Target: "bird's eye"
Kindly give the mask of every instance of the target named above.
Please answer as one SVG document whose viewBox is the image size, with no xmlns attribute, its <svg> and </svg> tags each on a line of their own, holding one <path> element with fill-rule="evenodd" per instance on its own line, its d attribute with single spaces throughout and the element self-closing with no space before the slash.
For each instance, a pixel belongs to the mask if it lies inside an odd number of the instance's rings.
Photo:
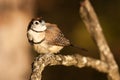
<svg viewBox="0 0 120 80">
<path fill-rule="evenodd" d="M 39 21 L 35 21 L 34 24 L 38 25 L 39 23 Z"/>
<path fill-rule="evenodd" d="M 38 21 L 41 22 L 42 22 L 42 20 Z"/>
</svg>

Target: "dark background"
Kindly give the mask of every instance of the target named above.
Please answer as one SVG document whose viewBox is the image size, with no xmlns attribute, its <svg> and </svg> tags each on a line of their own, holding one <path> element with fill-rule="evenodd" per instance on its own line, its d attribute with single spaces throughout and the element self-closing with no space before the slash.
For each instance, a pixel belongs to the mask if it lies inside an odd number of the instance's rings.
<svg viewBox="0 0 120 80">
<path fill-rule="evenodd" d="M 40 6 L 40 2 L 39 0 L 39 5 L 37 9 L 36 16 L 44 16 L 45 20 L 52 23 L 56 23 L 60 28 L 62 30 L 66 37 L 70 39 L 73 43 L 88 49 L 88 53 L 78 51 L 80 50 L 73 49 L 73 51 L 69 50 L 68 49 L 63 52 L 64 54 L 64 52 L 68 54 L 72 52 L 74 53 L 78 52 L 76 53 L 81 52 L 79 53 L 86 56 L 90 56 L 95 58 L 99 58 L 99 52 L 96 46 L 91 39 L 91 38 L 86 29 L 85 30 L 85 26 L 82 21 L 79 14 L 79 9 L 80 5 L 79 4 L 80 0 L 59 0 L 61 1 L 54 0 L 50 0 L 54 2 L 49 5 L 48 6 L 46 2 L 47 7 L 43 5 L 44 6 Z M 103 29 L 104 34 L 112 51 L 119 66 L 120 66 L 120 57 L 119 59 L 120 53 L 120 44 L 119 46 L 120 36 L 119 38 L 120 30 L 119 24 L 120 18 L 120 1 L 118 0 L 91 0 L 91 2 L 98 16 L 100 22 Z M 47 67 L 43 74 L 44 74 L 44 78 L 42 79 L 49 80 L 89 80 L 105 80 L 107 79 L 105 75 L 107 74 L 100 73 L 93 69 L 89 68 L 84 68 L 80 69 L 73 67 L 55 66 L 53 67 Z"/>
<path fill-rule="evenodd" d="M 61 54 L 75 54 L 75 53 L 99 59 L 99 51 L 97 47 L 91 38 L 85 27 L 85 26 L 79 15 L 80 0 L 15 0 L 10 0 L 12 1 L 6 0 L 0 0 L 0 45 L 1 43 L 0 50 L 0 66 L 1 64 L 0 73 L 0 80 L 28 80 L 31 72 L 31 63 L 32 63 L 35 56 L 37 56 L 37 53 L 35 53 L 31 46 L 28 42 L 26 36 L 27 25 L 32 18 L 42 16 L 45 21 L 51 23 L 57 24 L 64 34 L 71 42 L 78 46 L 80 46 L 88 50 L 88 52 L 85 52 L 78 49 L 69 47 L 65 47 L 60 53 Z M 98 17 L 103 30 L 103 32 L 118 65 L 120 68 L 120 36 L 119 38 L 120 32 L 120 0 L 91 0 L 91 2 L 95 10 Z M 73 66 L 69 67 L 61 66 L 52 66 L 50 67 L 46 67 L 44 71 L 43 72 L 43 80 L 107 80 L 107 77 L 105 73 L 101 73 L 91 68 L 86 67 L 80 69 Z"/>
</svg>

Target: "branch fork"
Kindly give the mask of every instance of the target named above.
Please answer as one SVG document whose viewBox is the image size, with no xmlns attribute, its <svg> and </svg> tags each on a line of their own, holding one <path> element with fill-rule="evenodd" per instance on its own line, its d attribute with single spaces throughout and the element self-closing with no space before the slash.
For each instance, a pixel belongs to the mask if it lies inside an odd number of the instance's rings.
<svg viewBox="0 0 120 80">
<path fill-rule="evenodd" d="M 91 36 L 93 40 L 97 46 L 100 52 L 100 60 L 89 57 L 86 57 L 79 54 L 71 55 L 64 55 L 56 54 L 58 55 L 52 54 L 46 54 L 41 56 L 41 55 L 37 57 L 34 61 L 33 68 L 30 80 L 41 80 L 42 78 L 42 72 L 45 68 L 47 66 L 59 65 L 70 66 L 74 66 L 79 68 L 86 67 L 90 67 L 95 69 L 99 71 L 100 72 L 107 73 L 108 77 L 108 80 L 120 80 L 120 76 L 119 72 L 118 65 L 117 65 L 112 53 L 103 34 L 102 29 L 95 12 L 92 6 L 89 1 L 90 0 L 82 0 L 84 1 L 79 4 L 81 4 L 80 7 L 80 15 L 82 19 L 85 24 L 87 29 Z"/>
</svg>

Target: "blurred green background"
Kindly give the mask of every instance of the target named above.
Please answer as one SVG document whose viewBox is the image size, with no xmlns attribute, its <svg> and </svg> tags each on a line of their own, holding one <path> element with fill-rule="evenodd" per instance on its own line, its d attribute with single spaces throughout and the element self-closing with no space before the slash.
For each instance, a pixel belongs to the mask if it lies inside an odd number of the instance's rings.
<svg viewBox="0 0 120 80">
<path fill-rule="evenodd" d="M 0 23 L 0 29 L 2 32 L 3 36 L 6 35 L 6 39 L 4 36 L 0 40 L 3 38 L 3 42 L 6 43 L 6 42 L 10 43 L 8 39 L 10 39 L 11 37 L 13 42 L 17 45 L 15 46 L 12 44 L 9 45 L 9 50 L 8 47 L 3 44 L 3 46 L 1 46 L 1 50 L 0 55 L 3 54 L 7 53 L 4 58 L 6 58 L 6 55 L 11 55 L 11 58 L 16 57 L 13 61 L 17 59 L 18 59 L 16 54 L 21 54 L 23 54 L 17 62 L 18 66 L 14 66 L 14 64 L 11 60 L 11 66 L 18 67 L 16 70 L 11 73 L 11 71 L 9 74 L 5 74 L 8 68 L 7 66 L 4 71 L 1 72 L 0 80 L 28 80 L 30 74 L 31 68 L 31 64 L 33 60 L 33 56 L 36 54 L 27 41 L 26 34 L 26 29 L 29 22 L 33 17 L 38 17 L 42 16 L 45 21 L 48 22 L 57 24 L 60 29 L 61 29 L 65 36 L 66 37 L 76 45 L 86 48 L 88 51 L 87 53 L 74 48 L 65 47 L 60 53 L 63 54 L 69 54 L 78 53 L 82 55 L 91 57 L 99 59 L 99 52 L 97 46 L 95 45 L 86 29 L 84 24 L 79 15 L 80 0 L 15 0 L 17 1 L 11 0 L 12 1 L 6 0 L 0 0 L 0 18 L 1 16 Z M 120 32 L 120 0 L 91 0 L 91 2 L 96 12 L 100 22 L 103 29 L 104 34 L 114 56 L 116 61 L 120 68 L 120 36 L 119 38 Z M 85 68 L 79 69 L 75 67 L 71 66 L 72 67 L 58 66 L 53 66 L 51 67 L 46 67 L 43 73 L 43 80 L 107 80 L 107 78 L 106 74 L 102 73 L 90 68 Z M 14 25 L 14 20 L 22 23 L 19 24 L 23 24 L 20 29 L 16 28 L 18 24 Z M 16 78 L 14 78 L 14 75 L 10 76 L 13 72 L 13 74 L 18 73 L 20 72 L 15 71 L 17 70 L 21 68 L 21 72 L 22 73 L 18 74 Z M 4 59 L 1 59 L 0 65 L 7 64 L 9 56 L 4 63 Z M 9 34 L 13 33 L 11 32 L 14 32 L 13 34 L 17 34 L 14 37 L 11 35 L 10 34 L 10 38 L 8 38 Z M 17 51 L 18 52 L 14 51 L 14 53 L 9 51 L 13 50 L 16 50 L 16 47 L 18 47 Z M 20 41 L 16 40 L 18 36 L 23 36 L 19 39 Z M 21 62 L 21 65 L 19 65 L 19 61 L 23 60 L 21 59 L 26 59 Z M 5 78 L 3 75 L 9 76 L 9 78 Z M 18 43 L 20 43 L 20 47 L 19 48 Z M 23 52 L 19 53 L 18 53 L 20 50 Z M 13 40 L 17 41 L 16 44 Z M 22 69 L 21 66 L 25 66 Z M 8 5 L 8 4 L 13 4 L 9 6 Z M 2 48 L 4 45 L 5 46 L 6 47 Z M 8 32 L 12 31 L 9 33 L 5 33 Z M 20 16 L 22 16 L 22 20 L 21 18 Z M 15 47 L 11 48 L 11 46 Z M 15 32 L 14 31 L 18 30 Z M 29 57 L 24 57 L 27 56 Z"/>
</svg>

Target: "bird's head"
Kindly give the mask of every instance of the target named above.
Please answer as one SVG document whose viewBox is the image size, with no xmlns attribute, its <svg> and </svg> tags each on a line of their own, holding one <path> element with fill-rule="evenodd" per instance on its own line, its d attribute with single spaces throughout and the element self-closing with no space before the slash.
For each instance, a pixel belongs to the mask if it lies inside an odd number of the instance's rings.
<svg viewBox="0 0 120 80">
<path fill-rule="evenodd" d="M 45 24 L 45 21 L 41 18 L 35 18 L 37 19 L 32 19 L 30 23 L 29 22 L 28 30 L 31 29 L 37 32 L 41 31 L 45 31 L 47 28 Z"/>
</svg>

